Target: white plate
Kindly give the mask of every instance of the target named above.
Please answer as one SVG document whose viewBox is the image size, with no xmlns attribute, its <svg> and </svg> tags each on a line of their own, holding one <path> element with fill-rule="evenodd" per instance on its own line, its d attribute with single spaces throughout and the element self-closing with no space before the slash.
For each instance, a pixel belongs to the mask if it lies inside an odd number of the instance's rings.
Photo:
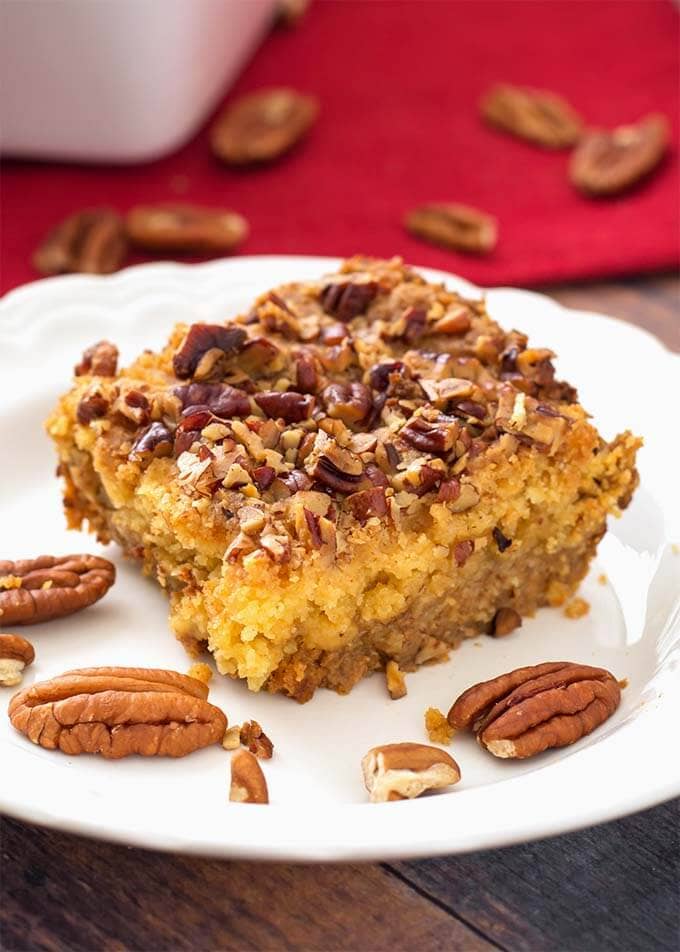
<svg viewBox="0 0 680 952">
<path fill-rule="evenodd" d="M 605 537 L 582 593 L 592 606 L 586 618 L 568 621 L 558 610 L 542 610 L 517 633 L 500 641 L 484 637 L 466 642 L 448 664 L 427 668 L 408 678 L 409 696 L 398 702 L 389 701 L 381 675 L 365 680 L 346 698 L 322 690 L 304 707 L 280 696 L 250 694 L 242 684 L 215 677 L 210 696 L 236 723 L 252 716 L 260 721 L 277 746 L 273 760 L 265 764 L 272 804 L 264 808 L 227 802 L 229 756 L 218 746 L 177 761 L 134 758 L 112 763 L 96 757 L 70 758 L 35 747 L 13 730 L 3 712 L 12 691 L 2 691 L 0 725 L 0 809 L 25 820 L 136 845 L 230 857 L 309 860 L 378 859 L 474 850 L 562 832 L 647 807 L 680 792 L 677 731 L 680 720 L 679 633 L 680 511 L 671 446 L 677 442 L 677 394 L 670 391 L 680 362 L 649 335 L 626 324 L 594 314 L 566 310 L 542 295 L 502 288 L 488 292 L 490 311 L 505 327 L 518 327 L 559 354 L 558 372 L 579 386 L 582 399 L 607 437 L 628 426 L 646 438 L 640 457 L 641 485 L 630 508 Z M 18 558 L 49 552 L 102 551 L 89 536 L 65 532 L 53 452 L 41 424 L 59 393 L 69 386 L 71 368 L 84 347 L 105 336 L 119 343 L 124 363 L 144 347 L 159 347 L 175 320 L 222 320 L 245 308 L 257 293 L 280 282 L 319 275 L 336 267 L 333 259 L 253 256 L 193 266 L 146 264 L 106 278 L 75 276 L 45 280 L 12 292 L 0 306 L 0 557 Z M 463 781 L 451 791 L 410 802 L 367 804 L 359 767 L 362 754 L 374 744 L 406 740 L 424 741 L 423 712 L 430 704 L 443 709 L 468 685 L 523 664 L 560 659 L 603 665 L 629 681 L 620 709 L 604 727 L 574 746 L 521 763 L 496 761 L 465 736 L 455 737 L 452 751 L 462 767 Z M 24 630 L 36 646 L 37 658 L 24 683 L 51 677 L 68 668 L 101 664 L 160 666 L 185 671 L 191 663 L 167 629 L 165 597 L 111 546 L 104 552 L 118 564 L 119 581 L 102 603 L 73 617 Z M 477 291 L 459 278 L 426 271 L 469 294 Z"/>
</svg>

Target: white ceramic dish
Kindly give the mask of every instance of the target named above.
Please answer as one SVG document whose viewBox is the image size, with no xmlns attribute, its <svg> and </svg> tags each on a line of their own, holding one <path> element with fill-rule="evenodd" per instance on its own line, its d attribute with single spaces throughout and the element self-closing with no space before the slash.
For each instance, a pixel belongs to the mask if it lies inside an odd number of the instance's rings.
<svg viewBox="0 0 680 952">
<path fill-rule="evenodd" d="M 542 610 L 517 633 L 499 641 L 483 637 L 466 643 L 448 662 L 409 676 L 409 696 L 396 703 L 387 699 L 382 676 L 363 681 L 348 698 L 323 691 L 304 707 L 278 696 L 252 695 L 241 684 L 214 678 L 210 694 L 235 723 L 251 716 L 260 721 L 276 744 L 275 758 L 265 765 L 272 803 L 267 808 L 227 803 L 229 757 L 219 746 L 178 761 L 132 758 L 112 764 L 96 757 L 70 758 L 35 747 L 12 730 L 4 713 L 11 690 L 0 696 L 0 809 L 28 821 L 136 845 L 232 857 L 308 860 L 378 859 L 474 850 L 562 832 L 641 809 L 680 793 L 677 728 L 680 718 L 680 556 L 672 545 L 680 540 L 680 507 L 668 443 L 674 434 L 678 361 L 648 334 L 610 318 L 564 309 L 543 296 L 504 288 L 487 292 L 491 312 L 502 324 L 527 330 L 535 341 L 557 350 L 559 373 L 575 382 L 605 435 L 628 426 L 646 437 L 640 457 L 641 487 L 623 518 L 612 525 L 582 591 L 592 605 L 589 616 L 574 622 L 555 610 Z M 71 368 L 85 345 L 106 336 L 119 342 L 125 361 L 145 346 L 158 346 L 175 320 L 224 319 L 247 306 L 257 292 L 282 281 L 315 276 L 335 267 L 330 258 L 236 258 L 199 266 L 145 265 L 105 278 L 76 276 L 45 280 L 15 291 L 0 302 L 0 557 L 20 558 L 44 552 L 101 551 L 90 537 L 65 532 L 52 451 L 40 425 L 58 393 L 68 387 Z M 462 767 L 463 781 L 450 792 L 404 803 L 367 804 L 359 767 L 361 756 L 373 744 L 398 740 L 425 741 L 422 712 L 431 704 L 446 710 L 458 693 L 472 683 L 523 664 L 559 658 L 603 665 L 629 680 L 620 709 L 606 725 L 577 745 L 521 763 L 495 761 L 466 736 L 456 737 L 452 750 Z M 131 664 L 187 669 L 190 662 L 167 628 L 164 596 L 112 547 L 105 551 L 120 569 L 117 585 L 99 605 L 71 618 L 24 630 L 37 647 L 37 661 L 24 678 L 27 685 L 78 665 Z M 476 290 L 456 277 L 426 272 L 472 294 Z"/>
<path fill-rule="evenodd" d="M 111 162 L 134 162 L 155 159 L 183 145 L 228 88 L 268 27 L 277 0 L 48 0 L 5 0 L 0 9 L 0 87 L 2 91 L 2 150 L 5 154 L 64 160 Z"/>
</svg>

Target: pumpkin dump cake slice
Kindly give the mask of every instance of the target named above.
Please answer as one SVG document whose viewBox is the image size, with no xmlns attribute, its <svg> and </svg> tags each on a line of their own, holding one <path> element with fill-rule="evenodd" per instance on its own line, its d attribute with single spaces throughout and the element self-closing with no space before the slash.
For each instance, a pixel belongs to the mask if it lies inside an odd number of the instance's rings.
<svg viewBox="0 0 680 952">
<path fill-rule="evenodd" d="M 507 621 L 565 601 L 585 574 L 609 515 L 627 506 L 638 479 L 633 461 L 640 441 L 627 432 L 606 444 L 591 424 L 572 387 L 555 379 L 550 351 L 529 346 L 524 334 L 499 328 L 480 301 L 469 301 L 439 285 L 430 284 L 399 260 L 379 261 L 356 257 L 321 281 L 285 285 L 258 298 L 250 312 L 223 324 L 177 326 L 161 353 L 146 351 L 129 367 L 117 372 L 115 347 L 105 341 L 89 349 L 76 369 L 74 386 L 61 400 L 46 425 L 58 448 L 68 524 L 78 528 L 86 520 L 101 541 L 115 540 L 157 578 L 170 597 L 172 627 L 183 643 L 197 651 L 207 644 L 221 672 L 247 680 L 249 688 L 279 691 L 304 702 L 322 685 L 346 693 L 359 679 L 394 659 L 403 671 L 443 656 L 464 637 L 512 628 Z"/>
</svg>

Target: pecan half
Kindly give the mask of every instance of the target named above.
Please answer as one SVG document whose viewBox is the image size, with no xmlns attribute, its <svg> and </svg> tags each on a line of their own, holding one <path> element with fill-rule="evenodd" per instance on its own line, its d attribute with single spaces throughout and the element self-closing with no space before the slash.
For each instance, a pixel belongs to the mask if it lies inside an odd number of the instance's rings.
<svg viewBox="0 0 680 952">
<path fill-rule="evenodd" d="M 502 83 L 492 88 L 483 99 L 480 105 L 482 115 L 491 125 L 545 148 L 556 149 L 566 148 L 575 144 L 580 139 L 582 124 L 580 117 L 565 100 L 553 93 L 518 87 Z"/>
<path fill-rule="evenodd" d="M 34 661 L 35 653 L 32 644 L 24 638 L 18 635 L 3 632 L 0 636 L 0 686 L 15 686 L 21 683 L 24 669 Z"/>
<path fill-rule="evenodd" d="M 374 516 L 380 518 L 386 515 L 388 510 L 387 501 L 384 487 L 377 486 L 369 489 L 354 493 L 347 498 L 347 502 L 356 519 L 363 524 L 370 518 Z"/>
<path fill-rule="evenodd" d="M 353 275 L 328 282 L 323 288 L 321 294 L 321 302 L 325 311 L 342 321 L 347 322 L 365 312 L 378 293 L 379 287 L 377 282 L 371 278 L 360 275 Z"/>
<path fill-rule="evenodd" d="M 240 740 L 241 744 L 257 757 L 263 759 L 270 759 L 273 754 L 273 743 L 265 733 L 257 721 L 253 720 L 251 721 L 246 721 L 242 724 L 240 732 Z"/>
<path fill-rule="evenodd" d="M 241 244 L 248 234 L 248 224 L 242 216 L 230 210 L 206 208 L 187 204 L 162 206 L 137 206 L 128 213 L 125 224 L 128 236 L 132 243 L 148 251 L 187 253 L 222 253 L 231 251 Z"/>
<path fill-rule="evenodd" d="M 313 396 L 292 391 L 285 392 L 275 391 L 263 391 L 256 394 L 254 400 L 267 416 L 273 419 L 281 418 L 287 423 L 300 422 L 307 419 L 311 416 L 314 407 L 315 401 Z"/>
<path fill-rule="evenodd" d="M 636 124 L 618 127 L 611 131 L 594 130 L 586 134 L 572 156 L 569 172 L 571 180 L 575 187 L 589 196 L 611 195 L 624 191 L 648 175 L 661 161 L 668 147 L 669 131 L 667 119 L 660 115 L 650 115 Z"/>
<path fill-rule="evenodd" d="M 119 351 L 117 347 L 110 342 L 103 340 L 86 349 L 83 353 L 81 360 L 74 369 L 75 376 L 82 376 L 87 375 L 111 377 L 116 375 Z"/>
<path fill-rule="evenodd" d="M 147 460 L 160 457 L 169 456 L 173 453 L 174 443 L 174 435 L 165 424 L 159 421 L 155 421 L 148 426 L 135 440 L 128 455 L 129 460 L 134 462 Z"/>
<path fill-rule="evenodd" d="M 480 210 L 465 205 L 446 203 L 432 203 L 417 207 L 408 213 L 405 219 L 405 227 L 412 235 L 443 247 L 469 253 L 486 254 L 493 250 L 497 241 L 497 225 L 495 219 Z"/>
<path fill-rule="evenodd" d="M 68 615 L 89 606 L 104 596 L 115 580 L 115 567 L 109 560 L 90 555 L 71 555 L 62 557 L 41 556 L 35 559 L 15 561 L 0 561 L 0 620 L 1 624 L 33 624 Z M 3 579 L 7 577 L 19 580 L 19 584 L 8 588 L 3 587 Z"/>
<path fill-rule="evenodd" d="M 448 714 L 449 723 L 456 729 L 472 729 L 483 747 L 496 756 L 504 758 L 527 758 L 550 748 L 569 745 L 590 733 L 614 713 L 620 702 L 620 687 L 613 675 L 604 669 L 568 662 L 551 662 L 517 669 L 509 673 L 471 687 L 456 700 Z"/>
<path fill-rule="evenodd" d="M 51 750 L 59 749 L 66 754 L 97 753 L 111 760 L 132 754 L 178 757 L 222 740 L 228 722 L 222 711 L 207 702 L 208 688 L 203 682 L 172 671 L 139 668 L 99 667 L 69 671 L 54 679 L 36 684 L 12 697 L 8 712 L 13 726 L 36 744 Z"/>
<path fill-rule="evenodd" d="M 97 274 L 106 274 L 118 270 L 125 259 L 127 248 L 122 220 L 116 213 L 102 208 L 80 212 L 69 217 L 50 232 L 33 256 L 33 265 L 43 275 L 52 275 L 75 272 Z"/>
<path fill-rule="evenodd" d="M 76 409 L 76 419 L 80 424 L 87 425 L 94 420 L 106 416 L 109 408 L 109 401 L 99 393 L 95 392 L 85 395 L 79 402 Z"/>
<path fill-rule="evenodd" d="M 316 99 L 289 88 L 271 88 L 244 96 L 233 103 L 219 116 L 210 133 L 211 148 L 217 157 L 228 164 L 240 165 L 270 161 L 290 150 L 307 132 L 317 118 L 319 107 Z"/>
<path fill-rule="evenodd" d="M 454 446 L 460 432 L 460 426 L 456 421 L 441 414 L 434 420 L 429 420 L 422 416 L 415 416 L 402 427 L 399 435 L 409 444 L 419 451 L 440 455 L 448 453 Z"/>
<path fill-rule="evenodd" d="M 213 415 L 222 419 L 229 419 L 233 417 L 246 417 L 251 411 L 250 402 L 245 391 L 227 384 L 219 383 L 193 383 L 173 388 L 173 393 L 180 399 L 184 412 L 190 408 L 208 408 Z"/>
<path fill-rule="evenodd" d="M 269 802 L 267 785 L 264 775 L 256 757 L 247 750 L 238 750 L 231 758 L 231 778 L 229 799 L 233 802 L 266 804 Z"/>
<path fill-rule="evenodd" d="M 364 780 L 371 802 L 382 802 L 417 797 L 427 790 L 440 788 L 456 784 L 460 779 L 460 770 L 455 760 L 446 751 L 426 745 L 414 743 L 395 743 L 372 748 L 362 760 Z"/>
<path fill-rule="evenodd" d="M 202 378 L 207 377 L 212 370 L 216 361 L 211 362 L 210 368 L 201 368 L 198 374 L 199 366 L 210 352 L 216 351 L 216 359 L 232 356 L 241 351 L 247 339 L 246 331 L 240 326 L 233 324 L 224 325 L 198 324 L 190 325 L 188 333 L 173 358 L 173 366 L 176 376 L 180 379 L 187 379 L 195 375 Z"/>
<path fill-rule="evenodd" d="M 321 396 L 329 417 L 339 419 L 348 424 L 358 423 L 367 418 L 373 407 L 370 390 L 363 383 L 353 382 L 348 384 L 336 383 L 331 383 L 323 391 Z"/>
</svg>

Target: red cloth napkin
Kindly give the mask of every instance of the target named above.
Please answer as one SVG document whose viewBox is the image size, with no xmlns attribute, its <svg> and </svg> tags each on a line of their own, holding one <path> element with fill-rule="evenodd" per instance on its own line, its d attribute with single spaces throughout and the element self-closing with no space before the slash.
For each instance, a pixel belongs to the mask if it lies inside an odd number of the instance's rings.
<svg viewBox="0 0 680 952">
<path fill-rule="evenodd" d="M 321 117 L 306 141 L 277 164 L 254 170 L 228 170 L 211 157 L 204 128 L 184 149 L 161 161 L 129 168 L 87 167 L 8 161 L 3 174 L 2 289 L 36 278 L 30 263 L 31 253 L 49 227 L 79 207 L 109 203 L 123 212 L 137 202 L 180 200 L 232 207 L 249 218 L 252 231 L 242 253 L 401 254 L 411 262 L 453 270 L 481 284 L 529 284 L 667 269 L 678 264 L 678 12 L 672 3 L 659 0 L 528 2 L 518 0 L 465 2 L 317 0 L 297 29 L 274 29 L 227 98 L 264 86 L 284 83 L 320 96 Z M 547 88 L 565 96 L 589 123 L 611 127 L 659 110 L 673 123 L 673 151 L 657 174 L 630 194 L 609 200 L 591 201 L 575 192 L 567 181 L 568 152 L 548 153 L 484 126 L 476 106 L 483 91 L 496 80 Z M 438 249 L 408 236 L 401 225 L 404 213 L 415 204 L 433 200 L 469 203 L 494 214 L 500 223 L 498 250 L 485 259 Z"/>
</svg>

